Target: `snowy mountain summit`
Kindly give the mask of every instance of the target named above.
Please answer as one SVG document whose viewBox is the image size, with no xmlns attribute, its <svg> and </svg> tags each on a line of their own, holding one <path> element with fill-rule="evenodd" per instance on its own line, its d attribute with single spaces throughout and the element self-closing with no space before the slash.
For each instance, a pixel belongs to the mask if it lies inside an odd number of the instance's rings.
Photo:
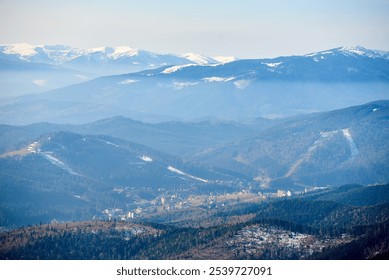
<svg viewBox="0 0 389 280">
<path fill-rule="evenodd" d="M 254 82 L 259 83 L 274 81 L 301 82 L 357 82 L 368 81 L 385 82 L 389 81 L 388 65 L 389 61 L 389 52 L 368 49 L 358 46 L 340 47 L 299 56 L 288 56 L 260 59 L 245 59 L 239 60 L 234 57 L 209 57 L 191 52 L 179 55 L 157 53 L 125 46 L 82 49 L 63 45 L 32 45 L 23 43 L 19 44 L 0 45 L 0 66 L 4 96 L 15 96 L 28 93 L 41 92 L 87 81 L 98 77 L 127 74 L 131 75 L 118 81 L 114 85 L 125 85 L 135 87 L 145 82 L 154 79 L 153 84 L 157 78 L 170 79 L 166 86 L 175 90 L 189 90 L 208 83 L 230 86 L 234 90 L 245 90 L 253 87 Z"/>
<path fill-rule="evenodd" d="M 110 47 L 101 47 L 84 49 L 71 47 L 64 45 L 36 45 L 36 46 L 25 43 L 16 44 L 0 45 L 0 52 L 10 59 L 19 59 L 26 62 L 41 63 L 67 66 L 69 68 L 73 68 L 70 66 L 79 66 L 80 62 L 97 64 L 95 63 L 101 63 L 106 64 L 118 62 L 126 62 L 130 64 L 147 67 L 148 68 L 154 68 L 167 65 L 178 65 L 191 63 L 204 65 L 207 64 L 216 64 L 228 61 L 236 60 L 236 58 L 227 57 L 220 57 L 212 58 L 193 53 L 188 53 L 180 55 L 168 54 L 163 54 L 132 48 L 128 46 Z"/>
<path fill-rule="evenodd" d="M 152 52 L 127 46 L 86 48 L 86 49 L 72 47 L 65 45 L 33 45 L 25 43 L 9 44 L 0 45 L 0 64 L 3 86 L 7 91 L 4 95 L 13 96 L 33 92 L 40 92 L 81 82 L 103 76 L 136 72 L 163 67 L 190 65 L 217 65 L 227 63 L 238 59 L 234 57 L 224 57 L 220 56 L 213 58 L 194 53 L 177 54 L 165 54 Z"/>
<path fill-rule="evenodd" d="M 359 45 L 353 45 L 351 46 L 345 46 L 332 49 L 319 52 L 316 52 L 305 55 L 307 57 L 313 57 L 318 58 L 319 56 L 322 60 L 323 59 L 327 57 L 340 55 L 343 56 L 365 57 L 372 58 L 378 58 L 389 59 L 389 52 L 386 51 L 369 49 L 363 47 Z"/>
</svg>

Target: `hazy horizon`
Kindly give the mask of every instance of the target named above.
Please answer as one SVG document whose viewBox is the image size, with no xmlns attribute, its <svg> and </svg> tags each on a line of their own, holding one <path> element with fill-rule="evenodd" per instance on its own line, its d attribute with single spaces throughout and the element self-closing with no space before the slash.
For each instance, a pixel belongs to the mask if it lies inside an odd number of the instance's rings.
<svg viewBox="0 0 389 280">
<path fill-rule="evenodd" d="M 208 56 L 233 56 L 241 58 L 264 58 L 288 55 L 300 55 L 341 46 L 360 45 L 370 49 L 389 50 L 389 24 L 387 17 L 389 10 L 389 1 L 378 0 L 370 1 L 359 0 L 343 1 L 330 0 L 313 2 L 304 0 L 290 2 L 281 0 L 268 2 L 247 0 L 236 2 L 215 1 L 207 2 L 203 0 L 182 2 L 174 0 L 164 1 L 97 1 L 67 2 L 42 0 L 34 1 L 17 1 L 1 0 L 0 21 L 0 35 L 4 43 L 28 43 L 34 45 L 45 44 L 49 45 L 64 44 L 79 48 L 91 48 L 105 46 L 115 47 L 123 45 L 155 52 L 180 54 L 190 52 L 197 53 Z"/>
</svg>

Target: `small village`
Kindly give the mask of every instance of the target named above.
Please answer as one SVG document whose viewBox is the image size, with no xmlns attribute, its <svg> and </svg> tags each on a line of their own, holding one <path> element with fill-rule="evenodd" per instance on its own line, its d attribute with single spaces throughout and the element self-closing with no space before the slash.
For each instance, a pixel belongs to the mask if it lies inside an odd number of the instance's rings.
<svg viewBox="0 0 389 280">
<path fill-rule="evenodd" d="M 163 188 L 159 189 L 160 195 L 151 200 L 141 199 L 132 204 L 129 204 L 127 209 L 116 208 L 106 209 L 102 212 L 102 219 L 112 220 L 114 219 L 124 221 L 142 217 L 146 215 L 155 214 L 167 213 L 171 211 L 177 210 L 194 208 L 198 207 L 206 209 L 221 209 L 242 203 L 260 203 L 272 199 L 283 199 L 317 190 L 318 188 L 305 189 L 303 192 L 294 192 L 290 190 L 278 190 L 275 192 L 255 192 L 250 188 L 231 193 L 222 193 L 212 192 L 205 194 L 190 194 L 181 190 L 176 192 L 168 191 Z M 122 193 L 127 196 L 131 196 L 131 191 L 121 188 L 115 188 L 114 191 Z"/>
<path fill-rule="evenodd" d="M 232 193 L 223 193 L 211 192 L 207 194 L 189 194 L 185 196 L 184 192 L 178 193 L 167 192 L 163 189 L 160 189 L 160 195 L 151 200 L 140 199 L 134 203 L 128 205 L 128 209 L 114 208 L 102 210 L 102 219 L 111 220 L 115 219 L 119 221 L 124 221 L 142 217 L 147 215 L 197 207 L 212 209 L 216 209 L 228 207 L 240 203 L 260 203 L 269 199 L 280 199 L 300 194 L 287 190 L 277 190 L 277 192 L 254 192 L 250 189 L 245 189 Z M 128 192 L 125 194 L 129 197 L 130 191 L 116 188 L 114 191 L 122 193 Z"/>
</svg>

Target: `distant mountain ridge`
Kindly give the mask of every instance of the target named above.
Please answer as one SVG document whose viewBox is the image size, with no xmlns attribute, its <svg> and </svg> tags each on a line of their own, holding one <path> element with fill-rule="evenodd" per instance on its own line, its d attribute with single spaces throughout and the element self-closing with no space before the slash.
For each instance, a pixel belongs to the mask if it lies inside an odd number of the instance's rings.
<svg viewBox="0 0 389 280">
<path fill-rule="evenodd" d="M 220 57 L 212 58 L 193 53 L 188 53 L 180 55 L 168 54 L 162 54 L 139 49 L 135 49 L 127 46 L 111 47 L 101 47 L 84 49 L 80 48 L 76 48 L 64 45 L 32 45 L 23 43 L 17 44 L 0 45 L 0 53 L 9 59 L 14 60 L 19 60 L 32 63 L 41 63 L 55 65 L 61 65 L 68 68 L 76 68 L 76 70 L 84 70 L 85 64 L 107 66 L 119 66 L 115 73 L 125 73 L 120 71 L 126 62 L 128 69 L 140 69 L 160 67 L 164 65 L 178 65 L 191 63 L 198 64 L 215 64 L 236 59 L 231 57 Z M 102 71 L 97 69 L 94 71 Z"/>
<path fill-rule="evenodd" d="M 389 153 L 389 100 L 382 100 L 334 111 L 298 116 L 276 121 L 259 120 L 251 125 L 225 122 L 209 122 L 187 123 L 174 122 L 147 124 L 119 117 L 82 125 L 59 125 L 42 123 L 26 126 L 14 126 L 0 125 L 0 210 L 0 226 L 53 220 L 89 219 L 95 215 L 104 216 L 101 211 L 125 211 L 120 215 L 142 208 L 151 213 L 162 211 L 167 197 L 178 210 L 188 204 L 208 208 L 221 198 L 238 202 L 238 197 L 225 194 L 238 193 L 248 199 L 261 199 L 261 193 L 272 193 L 276 196 L 286 196 L 288 191 L 295 195 L 317 187 L 330 188 L 346 183 L 353 183 L 371 185 L 388 183 Z M 342 197 L 342 202 L 363 204 L 363 199 L 353 200 L 348 197 Z M 381 201 L 373 198 L 372 203 Z"/>
<path fill-rule="evenodd" d="M 282 120 L 275 120 L 259 119 L 248 124 L 220 121 L 221 120 L 190 122 L 186 123 L 176 121 L 170 122 L 148 123 L 137 121 L 131 119 L 118 116 L 113 118 L 105 119 L 90 123 L 78 125 L 67 125 L 44 123 L 38 123 L 25 126 L 20 126 L 0 125 L 0 154 L 12 150 L 16 149 L 33 141 L 41 135 L 56 131 L 67 131 L 75 133 L 95 135 L 108 135 L 144 145 L 163 152 L 184 158 L 211 146 L 215 146 L 232 142 L 255 135 L 259 132 L 272 126 Z"/>
<path fill-rule="evenodd" d="M 84 123 L 120 115 L 144 121 L 167 120 L 193 120 L 211 117 L 230 120 L 245 121 L 259 117 L 276 118 L 308 113 L 333 110 L 366 103 L 374 100 L 389 99 L 389 57 L 387 52 L 370 50 L 357 46 L 339 48 L 310 54 L 303 56 L 293 56 L 263 59 L 240 60 L 219 64 L 195 64 L 171 65 L 139 72 L 104 77 L 35 95 L 23 96 L 0 105 L 0 122 L 8 124 L 22 124 L 46 121 L 60 123 Z M 97 61 L 91 59 L 91 65 Z M 38 79 L 34 82 L 45 82 Z"/>
<path fill-rule="evenodd" d="M 371 259 L 388 258 L 389 246 L 389 52 L 366 49 L 360 46 L 342 47 L 299 56 L 238 60 L 227 58 L 214 59 L 191 53 L 180 55 L 162 55 L 125 47 L 82 50 L 63 46 L 35 46 L 20 44 L 0 47 L 0 151 L 0 241 L 0 258 L 57 259 Z M 10 98 L 14 92 L 36 92 Z M 31 224 L 41 224 L 37 226 L 12 229 Z"/>
<path fill-rule="evenodd" d="M 381 100 L 362 105 L 329 112 L 319 113 L 292 118 L 261 132 L 255 137 L 203 151 L 192 158 L 193 161 L 239 172 L 250 176 L 264 187 L 274 187 L 293 186 L 296 190 L 308 185 L 316 185 L 323 186 L 350 183 L 371 184 L 388 182 L 389 154 L 389 144 L 385 139 L 389 137 L 389 100 Z"/>
<path fill-rule="evenodd" d="M 79 219 L 90 219 L 95 215 L 100 215 L 103 210 L 113 208 L 132 209 L 146 205 L 152 205 L 163 190 L 185 196 L 188 192 L 196 190 L 200 193 L 208 192 L 215 185 L 221 185 L 220 188 L 226 188 L 221 184 L 220 180 L 228 182 L 237 180 L 237 178 L 226 173 L 197 165 L 186 163 L 177 157 L 168 155 L 139 144 L 104 135 L 84 135 L 61 131 L 44 134 L 17 149 L 0 154 L 0 227 L 4 224 L 20 224 L 27 222 L 26 217 L 36 223 L 43 220 L 50 221 L 56 214 L 59 219 L 70 220 L 75 217 Z"/>
<path fill-rule="evenodd" d="M 371 50 L 358 46 L 353 46 L 349 47 L 342 47 L 301 56 L 288 56 L 264 59 L 248 59 L 236 61 L 214 67 L 200 67 L 197 65 L 188 65 L 184 67 L 172 68 L 167 68 L 162 71 L 151 71 L 146 74 L 153 75 L 169 74 L 170 77 L 186 79 L 201 79 L 208 82 L 230 82 L 234 83 L 236 87 L 241 88 L 244 86 L 238 81 L 265 81 L 269 80 L 286 81 L 303 81 L 346 82 L 356 80 L 360 82 L 370 80 L 384 81 L 389 82 L 389 52 L 375 50 Z"/>
<path fill-rule="evenodd" d="M 171 54 L 162 54 L 139 49 L 131 48 L 127 46 L 90 48 L 86 49 L 76 48 L 64 45 L 32 45 L 24 43 L 18 44 L 10 44 L 0 45 L 0 79 L 2 82 L 0 89 L 3 93 L 2 96 L 12 96 L 35 92 L 40 92 L 85 81 L 102 76 L 127 73 L 145 70 L 170 65 L 199 64 L 203 65 L 208 64 L 218 64 L 236 60 L 234 57 L 218 57 L 212 58 L 193 53 L 188 53 L 179 55 Z"/>
<path fill-rule="evenodd" d="M 82 49 L 64 45 L 32 45 L 25 43 L 17 44 L 4 44 L 0 45 L 0 52 L 2 56 L 12 60 L 20 60 L 33 63 L 41 63 L 57 65 L 63 64 L 84 56 L 88 60 L 104 61 L 111 60 L 119 60 L 125 58 L 132 58 L 134 63 L 137 64 L 137 59 L 148 57 L 150 63 L 153 63 L 152 59 L 170 58 L 174 57 L 184 59 L 180 62 L 200 64 L 204 65 L 209 64 L 225 63 L 237 60 L 237 58 L 232 56 L 226 57 L 220 56 L 212 57 L 208 57 L 198 54 L 192 53 L 178 54 L 164 54 L 128 47 L 130 46 L 106 47 L 99 47 Z M 347 46 L 306 54 L 301 57 L 310 57 L 314 60 L 321 60 L 335 55 L 342 54 L 346 56 L 361 56 L 373 58 L 382 58 L 389 59 L 389 51 L 367 49 L 357 44 L 352 46 Z M 169 63 L 162 60 L 162 65 L 157 63 L 149 65 L 154 67 L 166 65 L 179 65 L 176 63 Z M 266 60 L 285 58 L 286 56 L 281 57 L 269 58 L 262 58 Z M 273 68 L 279 65 L 266 65 Z"/>
<path fill-rule="evenodd" d="M 389 147 L 386 140 L 389 136 L 388 124 L 389 116 L 389 100 L 382 100 L 333 111 L 317 113 L 277 120 L 260 119 L 250 124 L 218 121 L 209 121 L 188 123 L 178 122 L 145 123 L 121 117 L 116 117 L 82 125 L 63 125 L 44 123 L 39 123 L 26 126 L 16 126 L 0 125 L 1 144 L 0 145 L 0 155 L 24 148 L 35 141 L 41 135 L 61 131 L 99 136 L 107 135 L 147 146 L 159 151 L 179 157 L 185 161 L 207 166 L 212 166 L 255 182 L 262 187 L 288 188 L 294 186 L 297 190 L 309 185 L 335 185 L 349 183 L 367 184 L 386 183 L 389 179 L 386 171 L 389 166 Z"/>
</svg>

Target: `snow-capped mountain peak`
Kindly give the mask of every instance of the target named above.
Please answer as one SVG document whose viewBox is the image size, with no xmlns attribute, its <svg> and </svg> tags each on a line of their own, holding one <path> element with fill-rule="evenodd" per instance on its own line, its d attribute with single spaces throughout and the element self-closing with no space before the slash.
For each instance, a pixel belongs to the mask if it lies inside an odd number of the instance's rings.
<svg viewBox="0 0 389 280">
<path fill-rule="evenodd" d="M 32 62 L 59 65 L 67 63 L 66 67 L 71 67 L 67 62 L 72 63 L 73 60 L 82 61 L 96 61 L 109 62 L 124 58 L 129 59 L 128 63 L 136 65 L 145 63 L 145 69 L 158 67 L 168 65 L 179 65 L 191 63 L 202 65 L 216 64 L 223 63 L 235 60 L 235 58 L 227 57 L 218 57 L 214 59 L 198 54 L 192 53 L 188 53 L 180 55 L 168 54 L 163 54 L 132 48 L 128 46 L 87 48 L 83 49 L 79 48 L 74 48 L 63 45 L 50 46 L 52 45 L 33 45 L 25 43 L 19 44 L 14 44 L 0 45 L 0 52 L 14 57 L 27 62 Z"/>
<path fill-rule="evenodd" d="M 339 52 L 341 52 L 346 55 L 355 55 L 364 56 L 372 58 L 380 58 L 389 59 L 389 52 L 385 51 L 371 49 L 367 49 L 361 46 L 357 45 L 352 45 L 354 46 L 349 46 L 338 48 Z"/>
<path fill-rule="evenodd" d="M 213 57 L 211 58 L 217 61 L 222 64 L 232 62 L 237 60 L 239 59 L 233 56 L 215 56 L 217 57 Z"/>
<path fill-rule="evenodd" d="M 345 46 L 332 49 L 314 53 L 306 54 L 305 57 L 311 57 L 317 62 L 329 56 L 341 55 L 342 56 L 356 56 L 374 58 L 378 58 L 389 59 L 389 52 L 385 51 L 369 49 L 367 49 L 359 45 L 353 45 L 349 46 Z"/>
<path fill-rule="evenodd" d="M 32 45 L 25 43 L 20 43 L 16 44 L 13 44 L 1 46 L 3 47 L 3 53 L 11 55 L 17 55 L 20 59 L 27 60 L 26 57 L 32 56 L 37 54 L 37 52 L 35 50 L 36 47 Z"/>
<path fill-rule="evenodd" d="M 79 51 L 80 55 L 102 55 L 106 57 L 114 60 L 123 57 L 130 57 L 135 56 L 140 54 L 140 51 L 136 49 L 131 48 L 127 46 L 120 46 L 115 48 L 109 47 L 100 47 L 85 49 L 84 50 L 80 49 Z"/>
<path fill-rule="evenodd" d="M 202 55 L 194 53 L 186 53 L 181 56 L 197 64 L 203 65 L 208 64 L 214 64 L 219 62 L 211 58 L 206 57 Z"/>
<path fill-rule="evenodd" d="M 23 61 L 29 62 L 51 64 L 60 64 L 80 55 L 80 51 L 77 49 L 62 45 L 32 45 L 25 43 L 16 44 L 0 45 L 0 52 L 14 57 Z"/>
<path fill-rule="evenodd" d="M 121 46 L 114 48 L 114 52 L 108 56 L 112 57 L 110 58 L 116 59 L 125 56 L 130 56 L 128 57 L 134 56 L 139 54 L 139 50 L 138 49 L 134 49 L 127 46 Z"/>
<path fill-rule="evenodd" d="M 96 47 L 94 48 L 90 48 L 83 50 L 81 50 L 81 53 L 91 54 L 92 53 L 110 52 L 112 51 L 112 49 L 108 47 Z"/>
<path fill-rule="evenodd" d="M 345 53 L 349 53 L 359 55 L 366 55 L 371 52 L 372 51 L 370 51 L 366 49 L 361 46 L 357 45 L 354 45 L 350 46 L 346 46 L 339 48 L 339 51 Z"/>
<path fill-rule="evenodd" d="M 163 67 L 167 68 L 164 74 L 176 71 L 187 65 L 219 65 L 220 62 L 211 58 L 198 54 L 193 53 L 181 54 L 160 53 L 139 49 L 132 48 L 128 46 L 108 47 L 107 46 L 91 48 L 76 48 L 64 45 L 33 45 L 25 43 L 18 44 L 8 44 L 0 45 L 0 65 L 3 66 L 3 71 L 7 71 L 8 64 L 12 69 L 18 69 L 20 78 L 16 83 L 11 79 L 2 82 L 7 84 L 6 88 L 13 89 L 7 92 L 8 96 L 13 96 L 33 92 L 40 92 L 103 76 L 131 73 Z M 124 79 L 119 84 L 121 85 L 133 83 L 139 79 Z M 37 70 L 34 73 L 31 69 Z"/>
</svg>

